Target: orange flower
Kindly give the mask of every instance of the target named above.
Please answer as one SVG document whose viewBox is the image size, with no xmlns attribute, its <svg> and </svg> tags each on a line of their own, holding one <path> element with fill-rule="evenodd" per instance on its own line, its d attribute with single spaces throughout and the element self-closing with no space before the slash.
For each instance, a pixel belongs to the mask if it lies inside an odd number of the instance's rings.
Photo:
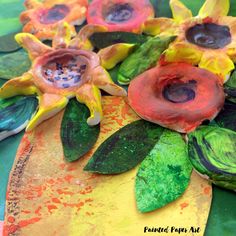
<svg viewBox="0 0 236 236">
<path fill-rule="evenodd" d="M 170 0 L 170 5 L 174 19 L 166 18 L 158 18 L 146 20 L 144 32 L 153 35 L 178 35 L 177 39 L 172 43 L 165 53 L 165 60 L 168 62 L 187 62 L 208 70 L 220 76 L 224 81 L 228 79 L 228 75 L 234 68 L 234 63 L 236 60 L 236 17 L 227 16 L 230 5 L 228 0 L 206 0 L 199 12 L 198 16 L 193 17 L 191 11 L 184 6 L 179 0 Z"/>
<path fill-rule="evenodd" d="M 23 31 L 24 32 L 32 33 L 38 38 L 42 40 L 48 39 L 52 39 L 55 32 L 57 28 L 61 21 L 66 21 L 71 25 L 71 29 L 72 35 L 75 35 L 76 33 L 73 25 L 79 25 L 83 23 L 86 17 L 86 14 L 88 2 L 87 0 L 46 0 L 42 2 L 38 0 L 26 0 L 25 3 L 27 10 L 21 13 L 20 17 L 20 21 L 24 24 Z"/>
</svg>

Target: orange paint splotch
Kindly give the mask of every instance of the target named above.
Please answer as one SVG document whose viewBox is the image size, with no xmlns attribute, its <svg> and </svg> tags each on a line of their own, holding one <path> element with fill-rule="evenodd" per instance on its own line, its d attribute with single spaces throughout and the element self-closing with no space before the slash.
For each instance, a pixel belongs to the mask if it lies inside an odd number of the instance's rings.
<svg viewBox="0 0 236 236">
<path fill-rule="evenodd" d="M 18 225 L 19 225 L 20 228 L 25 227 L 30 224 L 33 224 L 39 221 L 41 218 L 37 217 L 27 220 L 24 220 L 20 221 Z"/>
<path fill-rule="evenodd" d="M 21 212 L 26 214 L 30 214 L 32 212 L 28 210 L 22 210 Z"/>
<path fill-rule="evenodd" d="M 66 175 L 64 178 L 66 182 L 71 183 L 71 180 L 75 177 L 71 175 Z"/>
<path fill-rule="evenodd" d="M 75 164 L 68 166 L 67 171 L 73 171 L 78 169 L 73 165 Z"/>
<path fill-rule="evenodd" d="M 100 176 L 97 174 L 91 174 L 89 178 L 88 178 L 85 180 L 90 180 L 98 178 Z"/>
<path fill-rule="evenodd" d="M 15 218 L 13 216 L 9 216 L 7 219 L 8 222 L 10 223 L 14 223 L 15 222 Z"/>
<path fill-rule="evenodd" d="M 35 215 L 36 214 L 41 216 L 41 213 L 40 212 L 42 208 L 40 205 L 35 211 Z"/>
<path fill-rule="evenodd" d="M 52 179 L 50 179 L 45 182 L 51 185 L 55 184 L 55 181 Z"/>
<path fill-rule="evenodd" d="M 52 197 L 52 202 L 55 203 L 61 203 L 61 201 L 59 199 L 54 197 L 53 199 Z"/>
<path fill-rule="evenodd" d="M 65 169 L 66 165 L 67 164 L 63 163 L 59 165 L 60 169 L 63 170 Z"/>
<path fill-rule="evenodd" d="M 89 198 L 87 199 L 85 199 L 85 203 L 89 202 L 93 202 L 93 199 Z"/>
<path fill-rule="evenodd" d="M 209 195 L 211 191 L 211 187 L 209 186 L 207 187 L 205 187 L 203 191 L 205 195 Z"/>
<path fill-rule="evenodd" d="M 74 193 L 70 191 L 64 191 L 61 189 L 59 189 L 55 190 L 59 193 L 57 194 L 61 194 L 70 195 L 71 196 L 75 194 L 76 193 Z"/>
<path fill-rule="evenodd" d="M 48 212 L 51 213 L 52 213 L 52 210 L 58 209 L 57 206 L 53 205 L 48 205 L 47 208 L 48 208 Z"/>
<path fill-rule="evenodd" d="M 187 207 L 189 206 L 189 204 L 185 202 L 181 204 L 180 203 L 181 210 L 182 210 Z"/>
<path fill-rule="evenodd" d="M 80 202 L 78 203 L 63 203 L 64 207 L 68 207 L 77 208 L 77 210 L 78 210 L 82 209 L 80 208 L 84 206 L 84 202 Z"/>
<path fill-rule="evenodd" d="M 7 236 L 15 233 L 19 228 L 19 226 L 15 224 L 11 224 L 9 225 L 5 225 L 3 231 L 3 236 Z"/>
<path fill-rule="evenodd" d="M 86 215 L 89 216 L 94 215 L 94 213 L 92 212 L 86 212 Z"/>
</svg>

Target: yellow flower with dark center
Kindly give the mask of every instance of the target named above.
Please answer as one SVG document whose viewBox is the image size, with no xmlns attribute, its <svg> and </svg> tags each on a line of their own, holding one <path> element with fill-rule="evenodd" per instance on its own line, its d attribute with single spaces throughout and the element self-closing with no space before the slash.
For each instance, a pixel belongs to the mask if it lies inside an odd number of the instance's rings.
<svg viewBox="0 0 236 236">
<path fill-rule="evenodd" d="M 20 17 L 20 21 L 24 24 L 23 32 L 32 33 L 38 38 L 42 40 L 48 39 L 52 39 L 55 32 L 59 24 L 63 21 L 68 22 L 71 26 L 71 30 L 74 36 L 76 34 L 73 25 L 81 25 L 84 21 L 86 19 L 86 15 L 88 2 L 87 0 L 45 0 L 42 2 L 38 0 L 26 0 L 25 3 L 27 10 L 21 13 Z"/>
<path fill-rule="evenodd" d="M 172 43 L 165 53 L 165 60 L 168 62 L 187 62 L 208 70 L 222 77 L 224 81 L 227 79 L 228 75 L 234 68 L 234 63 L 236 60 L 236 18 L 231 16 L 227 16 L 230 5 L 229 0 L 206 0 L 196 17 L 192 17 L 192 12 L 178 0 L 170 0 L 170 5 L 174 19 L 168 18 L 155 18 L 146 21 L 144 32 L 153 35 L 177 35 L 177 39 Z"/>
<path fill-rule="evenodd" d="M 97 54 L 84 48 L 88 48 L 87 41 L 88 32 L 85 27 L 75 38 L 71 40 L 71 35 L 70 26 L 66 23 L 59 26 L 58 31 L 52 42 L 52 47 L 47 46 L 37 39 L 34 35 L 27 33 L 20 33 L 16 35 L 16 41 L 27 50 L 32 61 L 32 65 L 31 69 L 20 77 L 10 80 L 0 88 L 0 98 L 7 98 L 19 95 L 32 95 L 37 94 L 39 102 L 39 107 L 37 112 L 30 121 L 26 129 L 31 130 L 43 121 L 53 116 L 66 106 L 70 98 L 76 97 L 79 102 L 86 104 L 90 111 L 90 116 L 86 122 L 90 125 L 95 125 L 99 123 L 102 117 L 102 109 L 100 88 L 113 96 L 126 96 L 126 91 L 114 83 L 105 69 L 101 65 L 103 59 Z M 104 57 L 110 60 L 110 57 L 104 53 Z M 114 58 L 117 62 L 117 57 Z"/>
</svg>

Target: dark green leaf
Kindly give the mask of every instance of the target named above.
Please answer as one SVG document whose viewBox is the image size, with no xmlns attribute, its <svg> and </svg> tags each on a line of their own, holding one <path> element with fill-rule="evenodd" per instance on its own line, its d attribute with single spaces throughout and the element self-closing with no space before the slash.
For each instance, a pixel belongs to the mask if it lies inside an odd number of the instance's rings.
<svg viewBox="0 0 236 236">
<path fill-rule="evenodd" d="M 3 36 L 0 37 L 0 52 L 6 53 L 8 52 L 12 52 L 17 50 L 21 48 L 21 46 L 15 41 L 15 37 L 14 39 L 16 33 L 13 33 Z"/>
<path fill-rule="evenodd" d="M 226 129 L 217 127 L 207 126 L 201 126 L 194 132 L 188 135 L 189 139 L 189 143 L 188 147 L 189 155 L 190 160 L 197 171 L 204 176 L 206 176 L 215 184 L 222 187 L 229 189 L 236 190 L 236 160 L 235 156 L 236 150 L 236 132 Z"/>
<path fill-rule="evenodd" d="M 173 36 L 172 37 L 168 37 L 158 38 L 159 37 L 149 39 L 146 43 L 143 44 L 129 56 L 124 60 L 119 69 L 118 76 L 118 82 L 121 84 L 129 84 L 131 80 L 135 78 L 138 75 L 150 68 L 156 65 L 160 57 L 164 50 L 166 50 L 169 45 L 169 44 L 177 37 Z"/>
<path fill-rule="evenodd" d="M 92 43 L 96 48 L 101 49 L 117 43 L 124 43 L 137 44 L 141 44 L 147 41 L 150 37 L 145 35 L 140 34 L 136 34 L 128 32 L 101 32 L 99 33 L 94 33 L 90 38 L 90 39 Z"/>
<path fill-rule="evenodd" d="M 7 79 L 9 79 L 20 76 L 25 72 L 28 71 L 31 65 L 31 61 L 30 61 L 27 53 L 26 53 L 23 49 L 16 52 L 11 53 L 0 57 L 0 78 Z"/>
<path fill-rule="evenodd" d="M 147 156 L 140 166 L 136 178 L 135 189 L 137 205 L 140 212 L 149 212 L 162 207 L 180 197 L 186 189 L 189 183 L 192 169 L 192 166 L 187 154 L 187 147 L 180 134 L 169 130 L 165 130 L 158 141 L 155 146 Z"/>
<path fill-rule="evenodd" d="M 132 123 L 124 127 L 112 135 L 103 143 L 101 145 L 94 154 L 93 156 L 83 170 L 87 171 L 105 174 L 117 174 L 125 172 L 133 168 L 144 159 L 149 152 L 153 147 L 158 140 L 162 133 L 164 129 L 158 125 L 147 122 L 143 120 L 139 120 Z"/>
<path fill-rule="evenodd" d="M 236 103 L 236 71 L 234 71 L 231 76 L 229 80 L 226 82 L 224 86 L 226 95 L 226 99 L 232 102 Z"/>
<path fill-rule="evenodd" d="M 76 99 L 71 99 L 69 103 L 66 108 L 62 122 L 61 129 L 61 138 L 63 146 L 64 154 L 66 161 L 71 162 L 77 160 L 89 151 L 93 147 L 97 140 L 100 130 L 100 125 L 89 127 L 86 121 L 89 116 L 89 112 L 88 108 L 84 105 L 77 102 Z"/>
<path fill-rule="evenodd" d="M 223 108 L 216 118 L 215 119 L 216 122 L 220 127 L 230 129 L 234 131 L 236 131 L 236 104 L 226 101 Z"/>
<path fill-rule="evenodd" d="M 8 101 L 1 100 L 0 117 L 0 140 L 2 140 L 10 136 L 19 132 L 25 128 L 28 122 L 34 113 L 35 113 L 38 103 L 37 99 L 33 97 L 21 97 L 19 98 L 11 98 L 6 100 Z"/>
</svg>

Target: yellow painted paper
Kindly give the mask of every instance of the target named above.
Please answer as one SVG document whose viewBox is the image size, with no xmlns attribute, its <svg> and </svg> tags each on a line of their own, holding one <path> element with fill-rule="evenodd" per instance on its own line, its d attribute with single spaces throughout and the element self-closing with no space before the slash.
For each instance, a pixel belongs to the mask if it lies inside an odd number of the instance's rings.
<svg viewBox="0 0 236 236">
<path fill-rule="evenodd" d="M 163 208 L 150 213 L 142 214 L 137 211 L 134 190 L 134 184 L 137 168 L 120 175 L 101 175 L 84 172 L 83 168 L 95 150 L 106 138 L 126 124 L 138 119 L 126 103 L 123 98 L 113 97 L 103 97 L 104 118 L 101 123 L 101 133 L 95 148 L 88 154 L 78 161 L 73 163 L 66 163 L 64 160 L 62 146 L 60 140 L 60 126 L 63 112 L 38 126 L 33 132 L 25 134 L 18 151 L 9 182 L 7 198 L 4 235 L 16 235 L 25 236 L 40 235 L 49 236 L 53 235 L 58 236 L 134 236 L 144 235 L 144 227 L 167 227 L 171 233 L 171 227 L 186 228 L 188 232 L 181 235 L 194 235 L 203 236 L 211 202 L 211 187 L 207 181 L 193 173 L 189 187 L 182 197 Z M 189 233 L 191 227 L 200 228 L 200 232 L 196 234 Z M 180 235 L 179 233 L 175 232 L 167 235 Z"/>
</svg>

